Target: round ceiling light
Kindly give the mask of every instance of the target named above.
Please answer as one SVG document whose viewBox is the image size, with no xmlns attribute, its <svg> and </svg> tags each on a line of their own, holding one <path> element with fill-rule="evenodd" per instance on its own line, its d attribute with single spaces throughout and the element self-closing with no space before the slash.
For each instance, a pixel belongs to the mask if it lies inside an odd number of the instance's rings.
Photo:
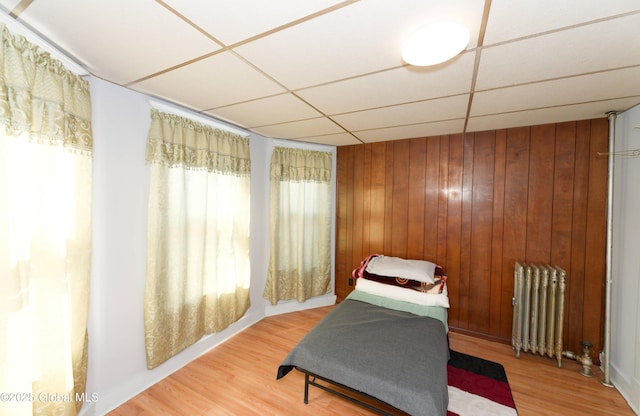
<svg viewBox="0 0 640 416">
<path fill-rule="evenodd" d="M 435 65 L 446 61 L 454 57 L 464 50 L 468 44 L 470 37 L 469 30 L 463 25 L 449 21 L 438 21 L 420 29 L 407 39 L 402 49 L 402 59 L 409 64 L 419 66 L 424 66 Z"/>
</svg>

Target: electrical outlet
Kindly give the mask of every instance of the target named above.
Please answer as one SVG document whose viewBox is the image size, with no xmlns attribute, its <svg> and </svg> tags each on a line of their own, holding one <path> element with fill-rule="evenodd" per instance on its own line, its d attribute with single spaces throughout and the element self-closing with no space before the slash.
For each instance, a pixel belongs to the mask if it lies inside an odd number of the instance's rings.
<svg viewBox="0 0 640 416">
<path fill-rule="evenodd" d="M 351 277 L 349 277 L 348 281 L 348 285 L 351 286 L 355 285 L 354 284 L 354 279 Z"/>
</svg>

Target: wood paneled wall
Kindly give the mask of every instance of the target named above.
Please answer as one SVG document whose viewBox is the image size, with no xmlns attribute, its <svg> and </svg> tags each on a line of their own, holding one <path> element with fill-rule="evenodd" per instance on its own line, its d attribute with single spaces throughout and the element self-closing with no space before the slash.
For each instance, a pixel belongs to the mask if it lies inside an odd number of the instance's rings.
<svg viewBox="0 0 640 416">
<path fill-rule="evenodd" d="M 337 196 L 336 293 L 340 301 L 353 289 L 349 275 L 367 255 L 374 253 L 433 261 L 443 266 L 447 273 L 450 302 L 449 323 L 452 329 L 510 342 L 512 323 L 513 272 L 515 261 L 558 265 L 567 271 L 567 295 L 564 332 L 564 348 L 581 353 L 580 340 L 585 339 L 593 343 L 594 359 L 602 348 L 604 313 L 607 159 L 597 154 L 608 148 L 608 120 L 600 119 L 465 134 L 412 139 L 339 147 L 337 153 Z"/>
</svg>

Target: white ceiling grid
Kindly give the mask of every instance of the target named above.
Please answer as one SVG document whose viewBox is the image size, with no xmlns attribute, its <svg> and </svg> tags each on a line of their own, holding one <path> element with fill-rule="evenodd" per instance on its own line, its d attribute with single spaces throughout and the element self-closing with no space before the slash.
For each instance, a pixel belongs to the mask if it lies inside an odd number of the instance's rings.
<svg viewBox="0 0 640 416">
<path fill-rule="evenodd" d="M 0 5 L 98 77 L 221 119 L 263 136 L 336 145 L 344 145 L 604 117 L 608 110 L 625 110 L 640 103 L 640 4 L 639 0 L 523 0 L 516 3 L 510 0 L 306 0 L 236 0 L 232 1 L 206 0 L 0 0 Z M 468 25 L 472 38 L 466 50 L 448 63 L 420 69 L 403 64 L 400 55 L 402 41 L 422 25 L 445 17 Z"/>
</svg>

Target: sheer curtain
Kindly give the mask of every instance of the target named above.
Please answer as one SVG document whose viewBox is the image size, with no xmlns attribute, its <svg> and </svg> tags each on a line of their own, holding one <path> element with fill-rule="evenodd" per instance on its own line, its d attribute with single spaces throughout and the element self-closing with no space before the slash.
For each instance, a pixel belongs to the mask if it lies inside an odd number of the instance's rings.
<svg viewBox="0 0 640 416">
<path fill-rule="evenodd" d="M 267 281 L 263 296 L 273 304 L 281 300 L 295 300 L 302 302 L 311 297 L 322 295 L 331 291 L 331 190 L 332 153 L 328 152 L 276 147 L 272 156 L 270 172 L 270 219 L 271 253 Z"/>
<path fill-rule="evenodd" d="M 147 148 L 147 159 L 151 169 L 148 214 L 148 244 L 145 298 L 145 330 L 147 366 L 153 368 L 199 340 L 203 335 L 218 332 L 241 318 L 250 306 L 249 295 L 250 272 L 249 253 L 250 156 L 249 139 L 180 117 L 152 109 Z"/>
<path fill-rule="evenodd" d="M 62 64 L 21 36 L 13 35 L 0 24 L 0 223 L 0 395 L 0 415 L 25 415 L 38 414 L 75 415 L 82 405 L 85 388 L 87 360 L 87 321 L 91 251 L 91 177 L 92 155 L 91 114 L 89 87 L 85 80 L 64 68 Z"/>
</svg>

